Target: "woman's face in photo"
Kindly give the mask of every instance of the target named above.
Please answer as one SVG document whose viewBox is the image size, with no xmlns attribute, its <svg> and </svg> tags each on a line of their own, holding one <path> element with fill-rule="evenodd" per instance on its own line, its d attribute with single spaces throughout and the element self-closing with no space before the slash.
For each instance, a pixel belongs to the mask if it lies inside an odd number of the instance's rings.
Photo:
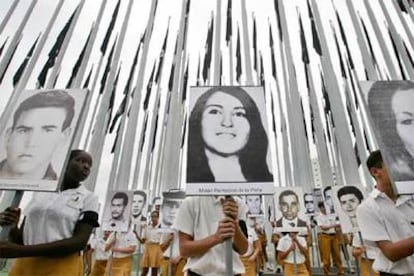
<svg viewBox="0 0 414 276">
<path fill-rule="evenodd" d="M 229 155 L 236 154 L 245 147 L 248 141 L 250 132 L 250 125 L 246 117 L 246 111 L 244 106 L 237 98 L 222 92 L 216 92 L 207 100 L 205 108 L 202 114 L 201 125 L 202 137 L 207 147 L 211 150 L 224 155 Z"/>
<path fill-rule="evenodd" d="M 261 199 L 259 195 L 255 196 L 246 196 L 246 203 L 248 207 L 250 214 L 260 214 L 261 212 Z"/>
<path fill-rule="evenodd" d="M 410 155 L 414 158 L 414 102 L 414 89 L 410 89 L 412 90 L 397 91 L 392 99 L 392 110 L 395 116 L 396 120 L 396 127 L 398 134 L 402 141 L 406 149 Z"/>
<path fill-rule="evenodd" d="M 339 199 L 342 209 L 350 216 L 355 216 L 356 213 L 356 209 L 360 203 L 359 199 L 353 194 L 343 194 Z"/>
</svg>

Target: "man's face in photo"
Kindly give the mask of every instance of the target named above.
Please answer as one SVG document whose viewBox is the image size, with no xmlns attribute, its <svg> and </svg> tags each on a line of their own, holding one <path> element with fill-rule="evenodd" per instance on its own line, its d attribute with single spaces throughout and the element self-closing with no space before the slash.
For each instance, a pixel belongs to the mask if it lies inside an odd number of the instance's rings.
<svg viewBox="0 0 414 276">
<path fill-rule="evenodd" d="M 305 208 L 307 213 L 313 213 L 315 208 L 314 207 L 313 195 L 308 193 L 304 195 L 304 200 Z"/>
<path fill-rule="evenodd" d="M 143 209 L 145 204 L 145 200 L 143 195 L 139 194 L 135 194 L 133 195 L 132 210 L 132 215 L 136 217 L 142 214 Z"/>
<path fill-rule="evenodd" d="M 284 218 L 288 220 L 292 220 L 296 218 L 299 211 L 299 203 L 295 195 L 291 194 L 282 197 L 280 202 L 279 203 L 280 209 Z"/>
<path fill-rule="evenodd" d="M 124 199 L 120 198 L 113 198 L 111 202 L 111 212 L 112 218 L 118 220 L 122 219 L 125 208 Z"/>
<path fill-rule="evenodd" d="M 164 198 L 162 207 L 161 208 L 162 216 L 161 214 L 162 220 L 162 224 L 164 225 L 171 226 L 173 223 L 177 215 L 181 202 L 181 200 L 171 199 Z"/>
<path fill-rule="evenodd" d="M 9 130 L 6 141 L 7 163 L 7 169 L 17 177 L 21 177 L 25 175 L 30 175 L 45 171 L 51 160 L 54 152 L 64 139 L 68 136 L 69 128 L 62 132 L 62 128 L 66 115 L 64 108 L 50 107 L 45 108 L 38 108 L 32 109 L 22 112 L 20 116 L 15 123 L 14 128 Z"/>
<path fill-rule="evenodd" d="M 262 210 L 261 209 L 261 196 L 259 195 L 253 195 L 249 196 L 246 196 L 246 203 L 248 207 L 250 214 L 260 214 Z"/>
<path fill-rule="evenodd" d="M 326 211 L 330 212 L 333 211 L 334 207 L 333 207 L 332 190 L 333 189 L 329 189 L 325 191 L 325 203 L 326 203 L 328 208 L 330 209 Z"/>
</svg>

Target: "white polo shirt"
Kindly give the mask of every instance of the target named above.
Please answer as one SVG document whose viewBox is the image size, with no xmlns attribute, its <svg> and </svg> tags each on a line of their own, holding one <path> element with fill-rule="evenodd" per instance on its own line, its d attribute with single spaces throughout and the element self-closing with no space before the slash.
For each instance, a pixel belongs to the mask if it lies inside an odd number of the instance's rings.
<svg viewBox="0 0 414 276">
<path fill-rule="evenodd" d="M 294 264 L 294 252 L 296 255 L 296 262 L 297 264 L 301 264 L 305 262 L 305 258 L 303 254 L 301 252 L 298 246 L 296 246 L 296 248 L 293 253 L 293 251 L 291 251 L 283 261 L 287 263 Z M 277 247 L 277 251 L 286 252 L 290 247 L 293 242 L 289 234 L 285 234 L 279 241 Z M 307 247 L 307 244 L 305 238 L 300 236 L 296 236 L 298 241 L 303 247 Z"/>
<path fill-rule="evenodd" d="M 386 194 L 374 189 L 366 200 L 359 205 L 357 209 L 357 216 L 358 222 L 364 241 L 366 240 L 368 244 L 376 246 L 377 241 L 387 241 L 396 242 L 414 236 L 414 200 L 413 196 L 400 196 L 395 204 Z M 406 275 L 414 275 L 414 255 L 407 257 L 396 262 L 390 261 L 379 249 L 379 253 L 373 264 L 373 268 L 378 271 Z"/>
<path fill-rule="evenodd" d="M 330 234 L 334 234 L 336 233 L 334 228 L 331 228 L 327 230 L 324 230 L 320 227 L 322 226 L 326 227 L 331 226 L 336 224 L 336 220 L 335 215 L 325 215 L 321 213 L 316 217 L 316 219 L 318 227 L 318 233 Z"/>
<path fill-rule="evenodd" d="M 33 245 L 52 242 L 72 237 L 75 226 L 78 221 L 82 219 L 83 213 L 87 211 L 92 211 L 98 213 L 98 197 L 87 189 L 82 184 L 78 188 L 65 190 L 60 192 L 40 192 L 34 193 L 32 198 L 24 212 L 25 216 L 25 222 L 23 236 L 24 245 Z"/>
<path fill-rule="evenodd" d="M 159 224 L 155 226 L 152 226 L 152 224 L 148 224 L 143 230 L 143 234 L 142 238 L 146 238 L 146 242 L 155 243 L 160 243 L 162 234 L 161 230 L 160 232 Z"/>
<path fill-rule="evenodd" d="M 114 242 L 113 248 L 126 248 L 132 246 L 137 246 L 138 242 L 136 238 L 134 233 L 131 231 L 127 231 L 129 232 L 112 232 L 108 238 L 106 243 L 110 243 L 114 238 L 115 240 L 115 244 Z M 122 258 L 127 257 L 132 255 L 134 253 L 129 253 L 113 252 L 112 256 L 114 257 L 112 258 Z"/>
<path fill-rule="evenodd" d="M 220 197 L 208 196 L 200 197 L 197 196 L 193 197 L 187 197 L 183 202 L 178 213 L 173 228 L 191 236 L 196 240 L 201 240 L 215 233 L 217 229 L 219 221 L 225 217 L 222 209 L 222 205 L 220 201 Z M 184 271 L 188 270 L 206 276 L 227 276 L 226 271 L 226 263 L 225 259 L 226 253 L 226 243 L 224 242 L 209 249 L 205 254 L 188 258 Z M 233 250 L 233 274 L 241 274 L 245 272 L 243 265 L 237 252 Z M 245 218 L 245 204 L 235 196 L 234 198 L 239 206 L 238 213 L 239 220 Z"/>
<path fill-rule="evenodd" d="M 254 228 L 248 225 L 246 225 L 248 236 L 248 247 L 249 245 L 247 252 L 241 256 L 248 257 L 254 252 L 254 243 L 259 239 L 257 234 Z"/>
</svg>

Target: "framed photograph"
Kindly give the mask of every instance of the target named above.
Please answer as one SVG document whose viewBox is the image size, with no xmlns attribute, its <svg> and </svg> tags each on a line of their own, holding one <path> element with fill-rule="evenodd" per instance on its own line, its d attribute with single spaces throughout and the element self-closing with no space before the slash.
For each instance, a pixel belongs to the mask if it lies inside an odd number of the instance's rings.
<svg viewBox="0 0 414 276">
<path fill-rule="evenodd" d="M 366 107 L 372 126 L 374 133 L 394 186 L 394 189 L 397 194 L 414 194 L 414 82 L 410 81 L 376 81 L 374 82 L 361 82 L 361 88 L 365 95 Z"/>
<path fill-rule="evenodd" d="M 359 187 L 351 185 L 347 185 L 343 186 L 332 186 L 333 201 L 335 208 L 341 227 L 343 233 L 353 233 L 359 231 L 356 215 L 356 210 L 359 205 L 363 201 L 364 197 L 363 193 Z"/>
<path fill-rule="evenodd" d="M 328 215 L 332 215 L 336 214 L 335 207 L 333 201 L 333 195 L 332 186 L 326 186 L 328 187 L 324 187 L 322 191 L 323 192 L 324 204 L 327 216 Z"/>
<path fill-rule="evenodd" d="M 106 200 L 102 223 L 102 230 L 107 231 L 124 232 L 128 231 L 130 222 L 132 205 L 133 199 L 133 191 L 116 190 L 116 191 L 109 191 Z"/>
<path fill-rule="evenodd" d="M 271 157 L 268 136 L 268 123 L 266 112 L 265 97 L 263 87 L 253 86 L 240 87 L 234 86 L 214 86 L 210 87 L 190 87 L 188 112 L 189 116 L 187 144 L 186 189 L 186 195 L 224 195 L 273 194 L 273 181 Z"/>
<path fill-rule="evenodd" d="M 82 89 L 51 89 L 49 90 L 25 90 L 15 95 L 11 103 L 16 103 L 11 107 L 6 107 L 9 112 L 5 125 L 0 125 L 0 189 L 11 190 L 56 191 L 59 186 L 75 134 L 83 112 L 88 94 L 88 90 Z"/>
<path fill-rule="evenodd" d="M 276 187 L 274 198 L 276 206 L 276 232 L 298 232 L 307 231 L 308 218 L 306 217 L 303 199 L 303 192 L 301 187 Z"/>
<path fill-rule="evenodd" d="M 171 227 L 174 223 L 179 209 L 182 203 L 186 196 L 185 192 L 180 190 L 170 190 L 162 193 L 162 201 L 160 209 L 160 228 L 163 230 L 172 231 Z"/>
</svg>

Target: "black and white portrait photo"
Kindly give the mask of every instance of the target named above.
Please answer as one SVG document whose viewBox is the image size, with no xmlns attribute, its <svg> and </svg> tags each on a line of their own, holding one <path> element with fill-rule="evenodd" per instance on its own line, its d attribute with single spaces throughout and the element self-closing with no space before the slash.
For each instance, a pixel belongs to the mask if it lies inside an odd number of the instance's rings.
<svg viewBox="0 0 414 276">
<path fill-rule="evenodd" d="M 264 216 L 264 208 L 263 195 L 247 195 L 242 197 L 248 209 L 247 216 L 250 217 Z"/>
<path fill-rule="evenodd" d="M 332 186 L 328 186 L 323 188 L 323 194 L 324 202 L 326 213 L 331 215 L 336 214 L 335 209 L 335 207 L 333 201 L 333 195 Z"/>
<path fill-rule="evenodd" d="M 132 205 L 133 195 L 133 191 L 112 191 L 108 193 L 103 216 L 102 226 L 102 230 L 107 231 L 126 232 L 129 227 Z"/>
<path fill-rule="evenodd" d="M 359 231 L 356 215 L 356 210 L 359 205 L 364 200 L 364 196 L 361 190 L 357 186 L 348 185 L 344 186 L 332 186 L 333 196 L 333 202 L 335 206 L 336 213 L 340 221 L 341 227 L 343 233 L 351 233 Z"/>
<path fill-rule="evenodd" d="M 147 203 L 147 192 L 143 190 L 134 190 L 133 193 L 132 203 L 131 210 L 131 219 L 133 224 L 145 224 L 147 220 L 147 208 L 148 204 Z"/>
<path fill-rule="evenodd" d="M 365 83 L 364 87 L 366 88 L 367 109 L 371 119 L 372 126 L 392 179 L 395 185 L 395 189 L 398 194 L 414 194 L 414 82 L 410 81 L 378 81 L 376 82 Z"/>
<path fill-rule="evenodd" d="M 162 202 L 160 210 L 160 225 L 161 229 L 170 229 L 174 222 L 182 202 L 185 198 L 186 195 L 184 191 L 178 190 L 171 191 L 173 190 L 165 192 L 162 193 Z"/>
<path fill-rule="evenodd" d="M 303 195 L 304 204 L 305 210 L 305 214 L 308 215 L 314 215 L 315 213 L 315 208 L 314 197 L 312 192 L 305 192 Z"/>
<path fill-rule="evenodd" d="M 277 187 L 275 192 L 274 199 L 276 203 L 276 230 L 279 232 L 302 231 L 306 231 L 307 223 L 307 218 L 305 214 L 305 210 L 304 205 L 302 187 Z"/>
<path fill-rule="evenodd" d="M 6 115 L 8 119 L 6 125 L 0 126 L 0 189 L 47 191 L 53 191 L 57 190 L 60 176 L 72 142 L 78 122 L 80 118 L 88 91 L 78 89 L 62 90 L 54 89 L 52 90 L 25 90 L 18 94 L 16 101 L 10 101 L 17 104 L 9 109 L 11 113 Z"/>
<path fill-rule="evenodd" d="M 190 87 L 190 97 L 187 152 L 186 189 L 187 194 L 199 195 L 226 194 L 273 194 L 273 176 L 271 172 L 271 161 L 267 131 L 266 107 L 264 97 L 264 91 L 262 87 L 244 87 L 223 86 L 219 87 Z"/>
</svg>

